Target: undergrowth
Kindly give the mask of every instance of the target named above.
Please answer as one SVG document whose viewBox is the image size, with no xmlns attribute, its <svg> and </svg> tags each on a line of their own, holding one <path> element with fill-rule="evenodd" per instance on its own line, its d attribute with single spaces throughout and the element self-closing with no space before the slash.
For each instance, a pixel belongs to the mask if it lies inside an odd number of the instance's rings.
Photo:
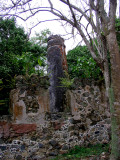
<svg viewBox="0 0 120 160">
<path fill-rule="evenodd" d="M 82 147 L 76 146 L 67 153 L 62 155 L 59 155 L 55 158 L 50 160 L 78 160 L 78 159 L 80 160 L 82 158 L 86 158 L 92 156 L 98 156 L 103 152 L 109 152 L 109 144 L 98 144 L 96 145 L 90 145 L 87 147 Z"/>
</svg>

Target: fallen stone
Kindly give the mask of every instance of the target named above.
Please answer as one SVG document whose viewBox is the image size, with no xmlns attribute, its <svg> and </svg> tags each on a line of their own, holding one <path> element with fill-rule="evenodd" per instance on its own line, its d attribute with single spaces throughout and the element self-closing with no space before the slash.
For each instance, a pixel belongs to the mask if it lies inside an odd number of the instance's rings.
<svg viewBox="0 0 120 160">
<path fill-rule="evenodd" d="M 16 160 L 22 160 L 22 155 L 17 155 L 16 158 Z"/>
<path fill-rule="evenodd" d="M 23 145 L 25 144 L 21 145 L 21 150 L 24 151 L 25 149 L 25 145 Z"/>
<path fill-rule="evenodd" d="M 44 148 L 44 145 L 41 143 L 39 143 L 39 148 Z"/>
<path fill-rule="evenodd" d="M 1 145 L 3 146 L 0 146 L 1 151 L 5 151 L 7 149 L 6 145 Z"/>
<path fill-rule="evenodd" d="M 68 150 L 69 148 L 69 146 L 67 145 L 63 145 L 62 148 L 62 150 Z"/>
<path fill-rule="evenodd" d="M 57 156 L 59 154 L 56 152 L 51 152 L 50 151 L 49 156 Z"/>
<path fill-rule="evenodd" d="M 56 140 L 52 140 L 48 142 L 50 143 L 49 144 L 53 146 L 54 147 L 55 147 L 59 144 L 58 143 Z"/>
</svg>

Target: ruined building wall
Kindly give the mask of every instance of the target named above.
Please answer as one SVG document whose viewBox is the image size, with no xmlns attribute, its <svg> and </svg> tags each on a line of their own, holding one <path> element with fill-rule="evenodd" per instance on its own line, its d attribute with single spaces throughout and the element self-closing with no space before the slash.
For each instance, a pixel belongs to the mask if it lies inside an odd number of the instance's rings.
<svg viewBox="0 0 120 160">
<path fill-rule="evenodd" d="M 21 76 L 16 77 L 16 88 L 11 91 L 10 96 L 10 101 L 11 99 L 10 106 L 10 111 L 13 116 L 12 117 L 13 122 L 21 124 L 20 123 L 28 124 L 31 123 L 37 123 L 35 124 L 43 123 L 44 119 L 43 117 L 44 117 L 45 112 L 49 112 L 49 93 L 48 89 L 49 85 L 49 79 L 46 75 L 46 77 L 41 77 L 34 75 L 30 76 L 32 77 L 27 77 L 23 76 L 19 75 Z"/>
<path fill-rule="evenodd" d="M 48 51 L 49 77 L 40 77 L 33 75 L 30 77 L 20 76 L 16 77 L 16 88 L 11 91 L 10 96 L 11 103 L 10 108 L 12 116 L 10 117 L 4 116 L 0 118 L 0 159 L 8 160 L 25 159 L 49 159 L 48 157 L 57 155 L 62 153 L 66 153 L 68 150 L 76 145 L 87 146 L 88 144 L 107 143 L 110 141 L 110 116 L 109 109 L 107 105 L 104 85 L 99 86 L 95 84 L 91 84 L 82 86 L 78 86 L 73 90 L 67 90 L 66 92 L 60 87 L 60 82 L 58 77 L 64 77 L 64 70 L 67 70 L 67 65 L 65 55 L 64 47 L 64 43 L 63 39 L 58 36 L 53 36 L 48 39 Z M 65 96 L 66 100 L 64 106 L 62 101 Z"/>
<path fill-rule="evenodd" d="M 35 87 L 32 82 L 28 84 L 19 77 L 18 76 L 16 87 L 17 88 L 11 91 L 11 105 L 13 114 L 12 119 L 3 116 L 0 120 L 0 155 L 2 159 L 7 160 L 16 160 L 16 157 L 21 157 L 21 159 L 30 159 L 28 158 L 37 159 L 42 159 L 58 155 L 58 154 L 65 153 L 71 148 L 77 145 L 83 146 L 87 146 L 88 144 L 107 143 L 110 141 L 110 118 L 109 110 L 106 105 L 106 101 L 105 96 L 104 87 L 102 88 L 96 85 L 87 85 L 83 87 L 79 87 L 74 90 L 67 90 L 66 95 L 66 110 L 63 112 L 59 112 L 52 116 L 49 111 L 49 93 L 48 86 L 44 87 L 39 85 L 39 77 Z"/>
</svg>

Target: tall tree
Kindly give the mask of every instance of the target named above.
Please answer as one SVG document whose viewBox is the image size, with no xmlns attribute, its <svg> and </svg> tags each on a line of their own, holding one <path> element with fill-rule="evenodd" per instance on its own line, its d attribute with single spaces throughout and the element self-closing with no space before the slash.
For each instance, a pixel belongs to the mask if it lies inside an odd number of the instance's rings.
<svg viewBox="0 0 120 160">
<path fill-rule="evenodd" d="M 32 17 L 43 13 L 47 11 L 58 17 L 62 21 L 66 22 L 74 28 L 75 28 L 76 32 L 81 36 L 89 50 L 93 58 L 100 67 L 104 75 L 105 82 L 106 88 L 106 94 L 109 99 L 111 108 L 112 130 L 112 146 L 111 159 L 114 160 L 120 159 L 120 91 L 119 93 L 120 87 L 120 56 L 118 44 L 116 37 L 115 26 L 115 20 L 117 4 L 117 0 L 83 0 L 79 1 L 75 0 L 57 0 L 57 3 L 59 3 L 63 9 L 60 8 L 58 4 L 56 5 L 54 0 L 44 0 L 44 2 L 41 0 L 40 3 L 36 3 L 35 4 L 36 0 L 18 0 L 20 1 L 14 0 L 8 0 L 11 2 L 3 6 L 1 16 L 9 16 L 13 15 L 22 19 L 27 20 Z M 108 51 L 109 51 L 110 56 L 111 72 L 109 69 L 108 60 L 109 62 L 108 55 Z M 23 15 L 27 12 L 27 17 L 23 19 Z M 41 20 L 38 20 L 35 26 L 41 23 Z M 108 11 L 107 8 L 108 4 L 110 9 Z M 96 52 L 97 49 L 97 54 Z"/>
<path fill-rule="evenodd" d="M 19 66 L 18 61 L 16 56 L 18 55 L 22 55 L 22 52 L 26 52 L 28 50 L 29 46 L 28 37 L 27 39 L 27 34 L 25 34 L 24 29 L 16 25 L 16 22 L 14 18 L 8 19 L 6 19 L 0 18 L 0 78 L 8 78 L 10 73 L 11 76 L 14 76 L 16 74 L 20 74 L 21 72 L 21 67 L 23 66 Z"/>
<path fill-rule="evenodd" d="M 0 44 L 0 51 L 3 56 L 5 52 L 9 52 L 13 53 L 17 55 L 21 55 L 23 51 L 24 52 L 27 51 L 29 45 L 28 42 L 27 33 L 26 35 L 24 29 L 18 26 L 17 25 L 15 19 L 15 18 L 8 19 L 8 18 L 6 19 L 0 18 L 0 41 L 1 39 Z"/>
<path fill-rule="evenodd" d="M 14 18 L 8 19 L 6 19 L 0 18 L 0 114 L 8 114 L 9 98 L 9 93 L 11 88 L 14 87 L 15 81 L 13 77 L 22 73 L 23 66 L 18 61 L 17 55 L 21 56 L 22 52 L 26 52 L 27 49 L 29 45 L 27 35 L 24 31 L 23 28 L 17 26 Z"/>
</svg>

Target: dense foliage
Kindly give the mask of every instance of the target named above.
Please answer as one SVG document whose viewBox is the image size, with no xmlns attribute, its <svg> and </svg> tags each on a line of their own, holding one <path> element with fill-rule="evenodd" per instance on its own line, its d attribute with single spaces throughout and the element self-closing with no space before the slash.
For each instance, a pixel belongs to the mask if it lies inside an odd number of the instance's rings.
<svg viewBox="0 0 120 160">
<path fill-rule="evenodd" d="M 100 69 L 97 65 L 96 63 L 91 56 L 90 52 L 89 51 L 86 46 L 78 46 L 72 50 L 69 51 L 67 55 L 68 69 L 69 73 L 72 78 L 78 77 L 79 79 L 79 77 L 87 79 L 92 79 L 96 80 L 101 78 L 102 74 Z"/>
<path fill-rule="evenodd" d="M 14 18 L 10 19 L 2 19 L 1 17 L 0 22 L 0 51 L 3 55 L 6 52 L 8 52 L 21 55 L 23 53 L 21 52 L 27 51 L 28 45 L 29 45 L 27 35 L 24 31 L 23 28 L 17 26 Z"/>
<path fill-rule="evenodd" d="M 14 76 L 16 74 L 20 74 L 21 68 L 21 66 L 19 66 L 16 55 L 21 55 L 23 51 L 25 53 L 29 45 L 28 41 L 27 36 L 22 28 L 16 26 L 15 20 L 14 18 L 10 19 L 5 19 L 5 20 L 1 18 L 0 21 L 0 66 L 0 74 L 1 78 L 7 78 L 8 76 L 9 75 Z"/>
<path fill-rule="evenodd" d="M 15 83 L 14 77 L 18 75 L 26 75 L 28 76 L 34 73 L 41 75 L 45 74 L 46 58 L 46 53 L 47 49 L 45 45 L 41 45 L 46 42 L 46 38 L 50 33 L 50 31 L 46 30 L 39 34 L 38 34 L 31 40 L 28 39 L 28 35 L 25 33 L 24 29 L 18 26 L 17 26 L 16 22 L 14 18 L 10 19 L 2 19 L 1 17 L 0 22 L 0 114 L 6 114 L 8 113 L 9 99 L 9 94 L 10 90 L 14 87 Z M 39 40 L 40 38 L 40 42 L 39 44 Z"/>
</svg>

